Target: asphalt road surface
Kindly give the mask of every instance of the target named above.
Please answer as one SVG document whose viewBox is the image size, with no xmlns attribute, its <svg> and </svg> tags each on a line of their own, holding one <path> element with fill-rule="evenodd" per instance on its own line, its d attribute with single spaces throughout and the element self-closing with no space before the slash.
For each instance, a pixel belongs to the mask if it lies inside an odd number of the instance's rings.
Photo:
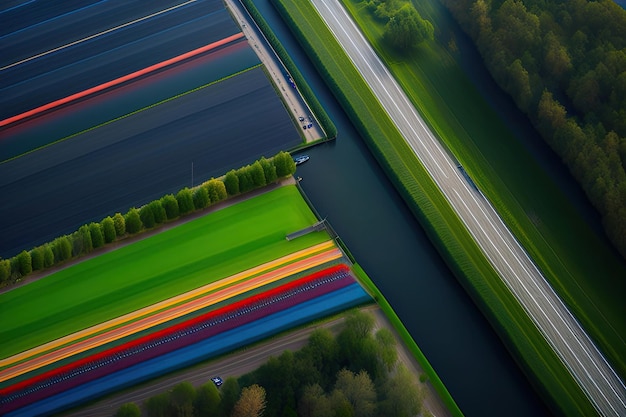
<svg viewBox="0 0 626 417">
<path fill-rule="evenodd" d="M 494 267 L 581 387 L 600 414 L 607 416 L 626 416 L 626 387 L 587 334 L 560 299 L 482 194 L 471 186 L 414 109 L 407 97 L 337 0 L 312 0 L 312 2 L 418 157 L 429 172 Z"/>
<path fill-rule="evenodd" d="M 233 14 L 241 29 L 245 35 L 250 45 L 266 68 L 268 73 L 277 89 L 282 96 L 287 109 L 298 122 L 302 129 L 302 133 L 306 143 L 311 142 L 324 137 L 325 135 L 320 125 L 314 117 L 313 113 L 299 92 L 295 84 L 290 84 L 287 75 L 287 70 L 282 63 L 259 28 L 239 0 L 224 0 L 227 6 Z"/>
</svg>

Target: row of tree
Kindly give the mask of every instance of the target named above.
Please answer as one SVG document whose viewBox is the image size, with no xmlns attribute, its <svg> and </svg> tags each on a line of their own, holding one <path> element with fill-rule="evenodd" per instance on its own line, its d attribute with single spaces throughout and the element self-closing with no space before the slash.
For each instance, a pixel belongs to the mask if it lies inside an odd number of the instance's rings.
<svg viewBox="0 0 626 417">
<path fill-rule="evenodd" d="M 622 255 L 626 258 L 626 11 L 611 0 L 590 1 L 586 0 L 511 0 L 499 1 L 477 0 L 443 0 L 456 19 L 475 42 L 489 70 L 496 81 L 515 101 L 518 107 L 526 113 L 548 144 L 559 154 L 601 215 L 607 234 Z"/>
<path fill-rule="evenodd" d="M 277 417 L 366 417 L 382 415 L 386 416 L 407 417 L 416 415 L 422 411 L 422 416 L 429 415 L 428 410 L 422 410 L 422 393 L 417 377 L 409 372 L 397 359 L 397 350 L 394 336 L 388 329 L 382 328 L 373 333 L 374 319 L 371 314 L 356 310 L 347 314 L 344 327 L 336 337 L 328 329 L 319 328 L 312 333 L 306 346 L 296 352 L 286 351 L 278 357 L 272 357 L 263 365 L 254 371 L 239 378 L 227 378 L 218 391 L 212 383 L 202 385 L 196 390 L 188 383 L 179 384 L 172 391 L 152 397 L 143 403 L 148 417 L 181 416 L 207 416 L 258 417 L 262 415 Z M 127 417 L 140 415 L 125 413 L 125 408 L 140 409 L 134 404 L 126 404 L 118 412 L 117 417 Z"/>
<path fill-rule="evenodd" d="M 0 286 L 4 286 L 30 274 L 34 271 L 40 271 L 90 253 L 94 250 L 120 239 L 148 230 L 196 211 L 204 209 L 226 199 L 275 182 L 279 179 L 292 175 L 295 171 L 295 163 L 288 152 L 280 152 L 269 160 L 263 157 L 252 164 L 229 172 L 223 178 L 217 179 L 213 178 L 192 189 L 184 188 L 175 195 L 168 194 L 139 208 L 132 207 L 123 215 L 119 213 L 107 217 L 98 223 L 94 222 L 82 226 L 72 234 L 61 236 L 50 242 L 34 248 L 29 251 L 25 250 L 10 259 L 0 259 Z"/>
</svg>

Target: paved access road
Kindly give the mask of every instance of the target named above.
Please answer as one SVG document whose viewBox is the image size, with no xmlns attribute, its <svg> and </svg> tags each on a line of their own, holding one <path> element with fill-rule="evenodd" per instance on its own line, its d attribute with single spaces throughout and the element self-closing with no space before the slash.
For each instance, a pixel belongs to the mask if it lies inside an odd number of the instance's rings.
<svg viewBox="0 0 626 417">
<path fill-rule="evenodd" d="M 306 142 L 309 143 L 324 137 L 325 135 L 321 127 L 314 117 L 313 113 L 299 92 L 296 86 L 289 83 L 286 69 L 280 59 L 276 54 L 263 34 L 245 8 L 239 0 L 224 0 L 227 6 L 233 14 L 234 18 L 240 26 L 250 45 L 264 65 L 278 92 L 282 95 L 286 108 L 292 115 L 302 129 L 302 133 Z"/>
<path fill-rule="evenodd" d="M 626 416 L 626 387 L 599 350 L 557 295 L 485 198 L 467 182 L 454 162 L 427 127 L 402 90 L 338 1 L 334 0 L 312 0 L 319 13 L 371 88 L 398 128 L 464 223 L 491 263 L 577 381 L 599 413 L 606 416 Z"/>
</svg>

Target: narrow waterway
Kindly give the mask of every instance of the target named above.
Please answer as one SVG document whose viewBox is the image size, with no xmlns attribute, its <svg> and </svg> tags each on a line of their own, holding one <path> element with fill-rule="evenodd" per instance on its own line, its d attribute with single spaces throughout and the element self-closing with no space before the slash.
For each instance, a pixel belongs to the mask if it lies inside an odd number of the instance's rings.
<svg viewBox="0 0 626 417">
<path fill-rule="evenodd" d="M 337 141 L 308 150 L 311 160 L 298 168 L 297 176 L 302 177 L 301 185 L 322 217 L 328 219 L 360 263 L 385 295 L 413 337 L 436 370 L 466 416 L 543 416 L 549 412 L 495 333 L 447 267 L 378 165 L 300 48 L 267 0 L 258 0 L 256 4 L 303 73 L 340 131 Z"/>
</svg>

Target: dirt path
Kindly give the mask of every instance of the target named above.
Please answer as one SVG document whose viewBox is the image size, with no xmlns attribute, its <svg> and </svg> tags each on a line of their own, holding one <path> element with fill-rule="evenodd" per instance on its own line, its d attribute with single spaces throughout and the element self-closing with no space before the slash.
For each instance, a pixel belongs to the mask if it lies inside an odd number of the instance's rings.
<svg viewBox="0 0 626 417">
<path fill-rule="evenodd" d="M 225 0 L 226 5 L 241 28 L 250 45 L 266 68 L 268 74 L 277 90 L 282 96 L 285 106 L 299 125 L 305 142 L 309 143 L 325 137 L 323 130 L 315 119 L 313 113 L 298 90 L 296 85 L 291 82 L 286 75 L 287 71 L 281 61 L 272 48 L 256 23 L 239 0 Z"/>
</svg>

